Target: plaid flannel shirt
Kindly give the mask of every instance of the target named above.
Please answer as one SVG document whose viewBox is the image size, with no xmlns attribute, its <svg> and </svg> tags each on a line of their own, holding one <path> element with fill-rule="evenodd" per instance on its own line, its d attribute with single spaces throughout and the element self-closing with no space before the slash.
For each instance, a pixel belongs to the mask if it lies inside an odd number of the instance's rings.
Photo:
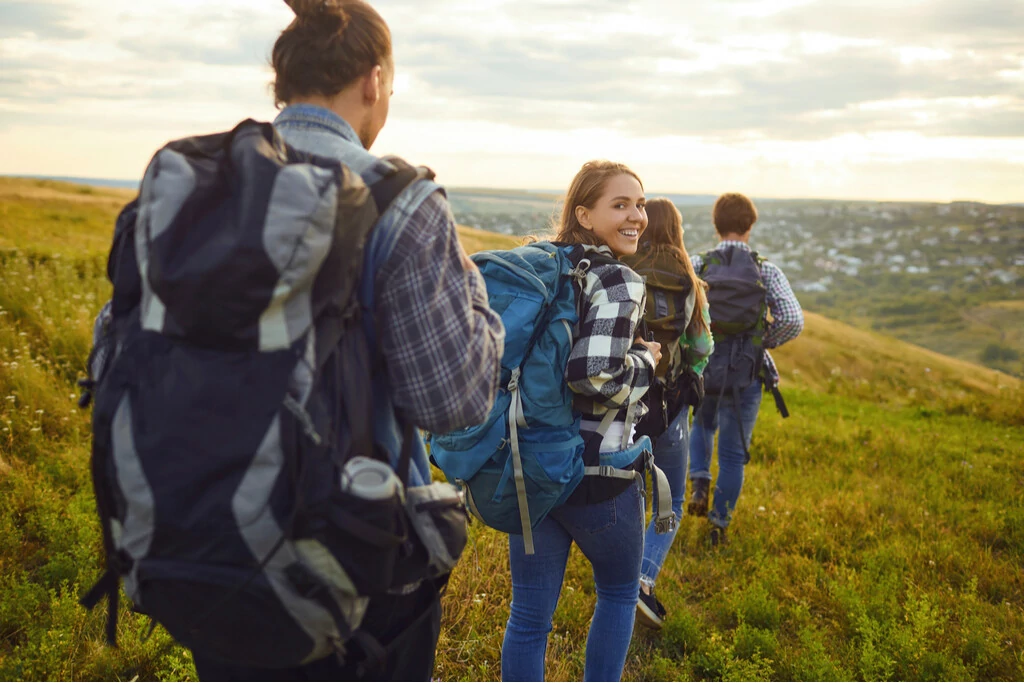
<svg viewBox="0 0 1024 683">
<path fill-rule="evenodd" d="M 439 434 L 483 422 L 491 408 L 498 385 L 504 336 L 501 319 L 489 306 L 484 280 L 476 267 L 466 267 L 450 207 L 438 191 L 410 211 L 400 196 L 391 210 L 406 214 L 396 220 L 405 221 L 390 257 L 375 277 L 378 291 L 376 325 L 383 355 L 388 359 L 389 378 L 395 402 L 418 426 Z"/>
<path fill-rule="evenodd" d="M 778 370 L 768 349 L 775 348 L 796 338 L 804 328 L 804 318 L 802 309 L 784 273 L 774 264 L 765 260 L 761 265 L 761 273 L 766 289 L 766 302 L 771 314 L 771 320 L 767 326 L 764 338 L 765 354 L 765 376 L 769 386 L 777 386 L 779 379 Z M 751 251 L 747 243 L 739 241 L 723 240 L 715 248 L 734 247 Z M 694 269 L 699 271 L 704 263 L 702 257 L 698 255 L 692 258 Z"/>
<path fill-rule="evenodd" d="M 653 379 L 656 365 L 653 355 L 646 347 L 634 343 L 637 328 L 644 312 L 646 289 L 642 278 L 623 264 L 596 264 L 589 269 L 582 286 L 579 327 L 566 369 L 567 386 L 577 394 L 575 405 L 585 416 L 600 419 L 610 410 L 619 410 L 638 403 L 637 418 L 643 414 L 644 408 L 640 400 L 647 391 Z M 612 252 L 606 247 L 592 247 L 587 245 L 586 250 L 598 250 L 610 257 Z"/>
</svg>

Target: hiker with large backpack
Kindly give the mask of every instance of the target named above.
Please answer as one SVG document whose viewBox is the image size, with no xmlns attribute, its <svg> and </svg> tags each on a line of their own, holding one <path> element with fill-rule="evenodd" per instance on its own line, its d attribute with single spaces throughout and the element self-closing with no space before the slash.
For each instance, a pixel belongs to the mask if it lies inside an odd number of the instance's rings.
<svg viewBox="0 0 1024 683">
<path fill-rule="evenodd" d="M 660 344 L 637 337 L 645 296 L 642 280 L 616 258 L 633 253 L 647 224 L 643 188 L 638 176 L 622 164 L 598 161 L 585 163 L 569 186 L 554 242 L 567 250 L 544 246 L 553 263 L 569 255 L 573 271 L 568 287 L 559 287 L 557 303 L 549 315 L 523 321 L 544 331 L 522 365 L 522 375 L 510 381 L 514 396 L 508 421 L 515 450 L 539 449 L 546 453 L 544 461 L 522 456 L 522 462 L 548 464 L 567 484 L 556 503 L 538 523 L 527 517 L 517 532 L 509 535 L 512 600 L 502 651 L 502 679 L 508 681 L 543 681 L 546 649 L 571 547 L 575 542 L 593 567 L 597 602 L 586 645 L 585 680 L 619 680 L 632 634 L 643 541 L 644 503 L 640 474 L 650 458 L 649 440 L 634 445 L 631 432 L 660 356 Z M 544 386 L 544 374 L 558 399 L 546 409 L 531 406 L 531 388 Z M 519 510 L 532 509 L 537 498 L 528 489 Z M 546 371 L 529 363 L 532 358 L 554 358 Z M 494 499 L 474 495 L 477 505 L 490 505 Z M 556 344 L 560 352 L 552 356 L 546 353 L 548 344 Z M 489 281 L 492 306 L 501 306 Z M 502 389 L 497 404 L 512 397 Z M 529 295 L 526 289 L 510 297 Z"/>
<path fill-rule="evenodd" d="M 137 198 L 120 214 L 109 262 L 114 297 L 100 316 L 87 384 L 94 401 L 93 476 L 108 571 L 82 603 L 108 598 L 108 640 L 114 640 L 120 580 L 136 609 L 152 617 L 193 653 L 197 674 L 203 680 L 431 680 L 440 624 L 440 593 L 467 540 L 464 500 L 450 483 L 434 483 L 418 429 L 450 432 L 485 420 L 494 401 L 505 334 L 499 317 L 490 309 L 482 276 L 461 248 L 446 197 L 430 171 L 367 152 L 386 120 L 394 74 L 390 30 L 377 12 L 361 0 L 289 0 L 297 15 L 274 45 L 275 97 L 283 109 L 273 124 L 244 121 L 231 132 L 172 141 L 153 157 Z"/>
<path fill-rule="evenodd" d="M 703 374 L 706 392 L 703 404 L 696 413 L 690 441 L 691 458 L 689 472 L 692 489 L 687 511 L 694 516 L 707 516 L 711 524 L 709 540 L 714 547 L 723 544 L 742 489 L 745 465 L 749 460 L 749 448 L 759 409 L 763 390 L 771 392 L 784 418 L 788 413 L 778 389 L 779 375 L 769 351 L 797 337 L 805 325 L 802 310 L 784 273 L 775 265 L 759 256 L 749 245 L 751 230 L 758 217 L 756 208 L 750 198 L 738 193 L 726 193 L 717 199 L 713 208 L 713 220 L 719 242 L 715 249 L 692 258 L 696 273 L 709 284 L 708 295 L 715 349 Z M 711 460 L 716 431 L 718 435 L 719 472 L 710 509 Z"/>
<path fill-rule="evenodd" d="M 649 411 L 637 429 L 651 435 L 654 442 L 654 462 L 664 473 L 670 485 L 672 511 L 680 519 L 685 494 L 689 445 L 689 408 L 698 406 L 703 392 L 702 372 L 713 350 L 705 283 L 697 277 L 683 241 L 682 215 L 669 198 L 654 198 L 647 202 L 648 226 L 636 254 L 621 259 L 646 280 L 647 295 L 644 322 L 649 333 L 662 345 L 663 355 L 656 370 L 656 378 L 647 397 Z M 652 628 L 660 628 L 666 615 L 665 608 L 655 595 L 655 582 L 675 537 L 676 528 L 667 533 L 657 533 L 656 520 L 652 519 L 645 534 L 640 591 L 636 607 L 638 622 Z"/>
</svg>

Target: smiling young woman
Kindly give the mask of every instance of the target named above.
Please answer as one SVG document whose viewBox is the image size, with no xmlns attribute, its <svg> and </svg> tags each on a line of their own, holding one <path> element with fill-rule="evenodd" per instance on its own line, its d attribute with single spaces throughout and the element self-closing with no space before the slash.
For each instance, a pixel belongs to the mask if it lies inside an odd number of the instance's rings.
<svg viewBox="0 0 1024 683">
<path fill-rule="evenodd" d="M 647 224 L 643 186 L 636 174 L 624 165 L 602 160 L 585 164 L 570 184 L 554 242 L 583 245 L 590 264 L 579 293 L 579 321 L 565 373 L 575 410 L 581 414 L 580 434 L 586 444 L 582 459 L 587 467 L 599 465 L 601 454 L 617 451 L 632 443 L 633 418 L 642 415 L 641 400 L 651 384 L 661 354 L 659 343 L 640 340 L 635 335 L 645 307 L 645 282 L 617 258 L 634 253 Z M 535 554 L 526 554 L 523 535 L 509 535 L 512 601 L 502 652 L 502 680 L 543 680 L 545 652 L 571 546 L 576 543 L 593 567 L 598 598 L 587 641 L 584 680 L 620 680 L 633 628 L 643 549 L 644 505 L 639 483 L 633 476 L 621 478 L 586 476 L 562 506 L 558 506 L 532 530 Z M 613 420 L 603 433 L 599 428 L 606 416 Z"/>
<path fill-rule="evenodd" d="M 638 179 L 630 173 L 621 173 L 608 179 L 600 198 L 590 207 L 581 204 L 574 207 L 575 216 L 583 228 L 591 231 L 618 257 L 635 253 L 641 236 L 648 224 L 643 187 Z"/>
</svg>

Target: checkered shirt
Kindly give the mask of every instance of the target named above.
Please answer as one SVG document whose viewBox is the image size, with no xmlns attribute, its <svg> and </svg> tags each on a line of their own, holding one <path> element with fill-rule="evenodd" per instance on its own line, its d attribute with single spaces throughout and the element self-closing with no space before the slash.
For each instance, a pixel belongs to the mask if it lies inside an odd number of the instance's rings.
<svg viewBox="0 0 1024 683">
<path fill-rule="evenodd" d="M 575 405 L 585 416 L 600 420 L 609 410 L 619 410 L 640 402 L 653 380 L 656 365 L 653 355 L 644 346 L 634 343 L 639 323 L 643 316 L 646 291 L 643 279 L 623 264 L 601 263 L 591 267 L 584 280 L 580 300 L 580 323 L 566 370 L 566 379 L 570 389 L 577 394 Z M 612 252 L 606 247 L 591 247 L 587 245 L 586 250 L 599 250 L 610 257 Z M 634 415 L 639 419 L 644 409 L 641 403 Z"/>
<path fill-rule="evenodd" d="M 485 421 L 497 391 L 505 333 L 500 317 L 490 308 L 483 278 L 475 267 L 466 267 L 450 207 L 440 192 L 435 192 L 411 211 L 401 195 L 389 210 L 403 213 L 394 250 L 376 276 L 377 301 L 375 321 L 382 352 L 388 361 L 388 374 L 395 403 L 417 426 L 435 433 L 445 433 Z"/>
</svg>

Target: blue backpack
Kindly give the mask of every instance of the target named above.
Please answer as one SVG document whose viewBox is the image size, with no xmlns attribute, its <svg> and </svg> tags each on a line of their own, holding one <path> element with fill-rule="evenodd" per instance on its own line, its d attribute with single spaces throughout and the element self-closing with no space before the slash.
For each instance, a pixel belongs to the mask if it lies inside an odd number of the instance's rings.
<svg viewBox="0 0 1024 683">
<path fill-rule="evenodd" d="M 578 321 L 577 293 L 593 261 L 609 257 L 585 252 L 580 245 L 560 246 L 545 241 L 505 251 L 482 251 L 472 256 L 486 282 L 490 307 L 501 316 L 506 333 L 498 395 L 487 420 L 478 426 L 430 437 L 431 456 L 449 480 L 463 488 L 470 511 L 487 525 L 507 533 L 523 534 L 527 553 L 533 553 L 532 531 L 552 509 L 566 501 L 585 475 L 643 479 L 643 472 L 620 469 L 643 457 L 645 467 L 651 467 L 656 484 L 654 497 L 659 529 L 670 530 L 675 521 L 672 511 L 660 511 L 659 501 L 671 500 L 666 478 L 653 465 L 651 443 L 647 436 L 621 451 L 600 454 L 600 466 L 586 467 L 583 458 L 585 444 L 580 434 L 580 415 L 573 410 L 573 396 L 564 375 L 573 344 L 573 331 Z M 603 434 L 617 414 L 610 411 L 599 432 Z"/>
</svg>

